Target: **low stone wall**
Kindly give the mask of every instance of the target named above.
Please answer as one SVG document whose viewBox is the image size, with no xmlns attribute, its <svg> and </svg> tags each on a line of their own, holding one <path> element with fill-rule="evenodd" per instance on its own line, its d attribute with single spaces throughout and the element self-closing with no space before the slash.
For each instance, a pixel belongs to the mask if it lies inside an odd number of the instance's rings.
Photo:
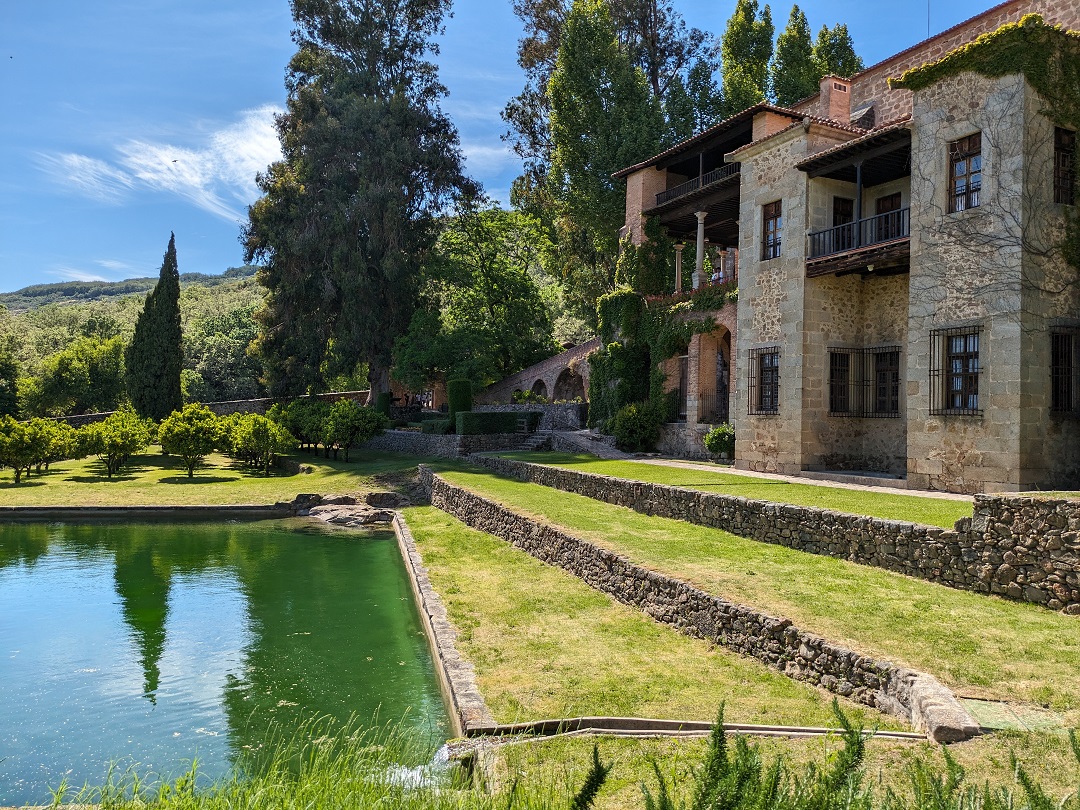
<svg viewBox="0 0 1080 810">
<path fill-rule="evenodd" d="M 463 458 L 475 453 L 521 449 L 531 434 L 514 433 L 507 434 L 470 435 L 466 436 L 425 434 L 416 431 L 388 430 L 360 446 L 359 450 L 372 450 L 444 458 Z"/>
<path fill-rule="evenodd" d="M 774 617 L 702 591 L 682 581 L 639 567 L 625 558 L 551 527 L 534 521 L 460 487 L 455 487 L 421 464 L 419 481 L 431 496 L 432 504 L 472 527 L 499 537 L 542 561 L 563 568 L 596 589 L 690 635 L 755 658 L 797 680 L 804 680 L 856 701 L 904 718 L 939 742 L 962 740 L 978 733 L 978 727 L 948 689 L 931 676 L 864 656 L 795 627 L 789 619 Z"/>
<path fill-rule="evenodd" d="M 656 450 L 662 455 L 676 457 L 682 459 L 708 460 L 713 457 L 706 449 L 703 442 L 705 434 L 711 429 L 712 425 L 690 425 L 683 423 L 671 423 L 661 425 L 659 438 L 656 445 Z"/>
<path fill-rule="evenodd" d="M 583 403 L 560 403 L 554 404 L 475 405 L 472 410 L 479 412 L 510 412 L 517 413 L 540 412 L 542 416 L 538 427 L 538 431 L 567 430 L 579 430 L 586 427 L 588 405 Z"/>
<path fill-rule="evenodd" d="M 996 594 L 1080 616 L 1080 501 L 1008 496 L 976 496 L 973 518 L 960 520 L 954 530 L 678 488 L 498 458 L 478 457 L 471 460 L 506 476 L 585 496 L 644 513 L 724 530 L 743 537 L 869 565 L 965 590 Z"/>
</svg>

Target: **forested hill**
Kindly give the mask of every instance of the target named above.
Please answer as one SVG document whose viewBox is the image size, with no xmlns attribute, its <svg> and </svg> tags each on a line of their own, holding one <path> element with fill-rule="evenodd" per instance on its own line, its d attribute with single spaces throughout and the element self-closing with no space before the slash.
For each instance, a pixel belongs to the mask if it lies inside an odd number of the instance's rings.
<svg viewBox="0 0 1080 810">
<path fill-rule="evenodd" d="M 149 292 L 157 282 L 157 276 L 142 278 L 136 278 L 115 282 L 93 281 L 76 281 L 34 285 L 9 293 L 0 293 L 0 305 L 15 313 L 36 309 L 51 304 L 77 304 Z M 200 273 L 184 273 L 180 275 L 181 286 L 196 285 L 209 287 L 253 276 L 258 268 L 252 264 L 240 267 L 230 268 L 220 275 L 212 275 Z"/>
</svg>

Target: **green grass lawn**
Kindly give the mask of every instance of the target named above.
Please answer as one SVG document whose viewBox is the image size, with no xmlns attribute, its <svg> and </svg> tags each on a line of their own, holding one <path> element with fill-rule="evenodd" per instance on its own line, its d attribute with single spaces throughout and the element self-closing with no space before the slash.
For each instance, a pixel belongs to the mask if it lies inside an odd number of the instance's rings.
<svg viewBox="0 0 1080 810">
<path fill-rule="evenodd" d="M 959 518 L 973 516 L 970 502 L 884 492 L 856 490 L 819 484 L 790 483 L 727 472 L 716 472 L 665 466 L 633 461 L 601 460 L 589 455 L 549 452 L 512 452 L 499 455 L 523 461 L 567 468 L 579 471 L 703 491 L 796 505 L 822 508 L 854 514 L 952 528 Z"/>
<path fill-rule="evenodd" d="M 832 721 L 831 695 L 792 680 L 758 662 L 690 638 L 598 592 L 564 571 L 547 566 L 501 540 L 474 530 L 432 507 L 413 507 L 405 512 L 435 589 L 445 602 L 451 621 L 458 630 L 458 648 L 476 667 L 479 688 L 496 719 L 501 723 L 581 716 L 635 716 L 708 721 L 714 719 L 721 700 L 726 702 L 729 722 L 824 726 Z M 897 729 L 899 720 L 848 702 L 844 709 L 864 723 Z"/>
<path fill-rule="evenodd" d="M 933 673 L 963 696 L 1004 698 L 1045 705 L 1065 714 L 1070 724 L 1080 725 L 1080 629 L 1077 620 L 1036 606 L 953 589 L 869 567 L 740 538 L 721 531 L 649 516 L 575 495 L 499 477 L 487 470 L 445 471 L 445 478 L 623 555 L 638 564 L 684 579 L 711 593 L 791 619 L 800 627 L 862 652 Z"/>
<path fill-rule="evenodd" d="M 49 471 L 31 477 L 17 486 L 10 471 L 4 470 L 0 479 L 0 506 L 100 506 L 269 504 L 291 500 L 301 493 L 345 494 L 373 488 L 411 472 L 422 459 L 397 454 L 353 451 L 351 463 L 300 453 L 291 458 L 314 468 L 310 474 L 290 474 L 274 469 L 267 478 L 223 455 L 211 455 L 193 478 L 188 478 L 186 469 L 178 458 L 151 451 L 135 457 L 118 475 L 108 480 L 103 464 L 94 457 L 54 464 Z"/>
</svg>

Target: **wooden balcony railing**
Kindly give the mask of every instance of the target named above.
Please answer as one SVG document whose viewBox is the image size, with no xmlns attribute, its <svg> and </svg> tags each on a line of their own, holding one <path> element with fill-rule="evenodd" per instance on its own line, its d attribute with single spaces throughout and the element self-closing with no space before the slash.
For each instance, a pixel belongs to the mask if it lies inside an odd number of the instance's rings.
<svg viewBox="0 0 1080 810">
<path fill-rule="evenodd" d="M 904 208 L 810 234 L 808 258 L 814 259 L 855 250 L 873 245 L 909 237 L 910 233 L 910 208 Z"/>
<path fill-rule="evenodd" d="M 718 181 L 737 174 L 740 170 L 740 163 L 730 163 L 717 168 L 700 176 L 661 192 L 656 195 L 656 206 L 661 205 L 669 201 L 685 195 Z"/>
</svg>

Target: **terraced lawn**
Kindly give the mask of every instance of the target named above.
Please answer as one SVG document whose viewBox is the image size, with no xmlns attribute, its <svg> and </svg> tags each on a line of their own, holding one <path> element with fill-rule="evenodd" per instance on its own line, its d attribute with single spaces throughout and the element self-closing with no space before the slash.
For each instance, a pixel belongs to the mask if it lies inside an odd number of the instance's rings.
<svg viewBox="0 0 1080 810">
<path fill-rule="evenodd" d="M 466 471 L 447 470 L 444 475 L 450 481 L 621 554 L 636 563 L 689 581 L 709 592 L 789 618 L 802 627 L 853 649 L 931 672 L 963 696 L 999 698 L 1044 705 L 1064 714 L 1070 725 L 1080 725 L 1080 621 L 1036 606 L 961 591 L 865 566 L 739 538 L 726 532 L 644 515 L 579 496 L 504 478 L 479 468 Z"/>
<path fill-rule="evenodd" d="M 512 452 L 499 455 L 522 461 L 571 469 L 583 472 L 780 503 L 821 508 L 854 514 L 952 528 L 958 519 L 972 516 L 971 502 L 895 493 L 857 490 L 819 484 L 790 483 L 720 471 L 714 472 L 645 463 L 639 461 L 601 460 L 589 455 L 548 452 Z"/>
</svg>

